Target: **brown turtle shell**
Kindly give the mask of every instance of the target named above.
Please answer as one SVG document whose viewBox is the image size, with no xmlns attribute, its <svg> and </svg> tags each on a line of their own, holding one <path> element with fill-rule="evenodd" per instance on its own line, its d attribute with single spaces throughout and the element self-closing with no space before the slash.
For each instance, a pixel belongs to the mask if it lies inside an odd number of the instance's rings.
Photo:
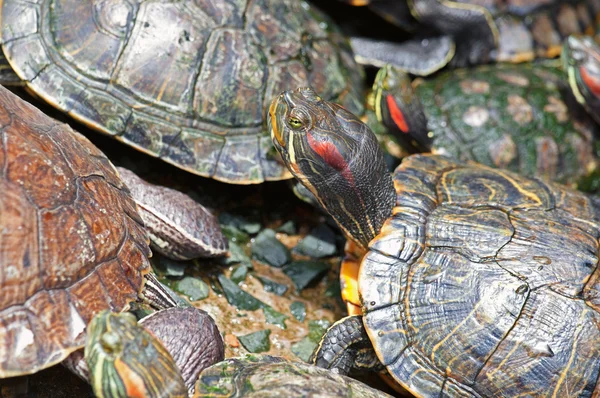
<svg viewBox="0 0 600 398">
<path fill-rule="evenodd" d="M 310 85 L 326 99 L 341 103 L 355 113 L 362 113 L 362 71 L 355 63 L 347 40 L 327 17 L 302 0 L 235 0 L 160 1 L 118 0 L 114 1 L 48 0 L 36 1 L 4 0 L 1 7 L 3 51 L 14 70 L 33 92 L 61 110 L 96 129 L 140 150 L 190 172 L 230 183 L 244 184 L 291 178 L 290 174 L 275 154 L 266 128 L 265 111 L 272 98 L 283 90 Z"/>
<path fill-rule="evenodd" d="M 84 137 L 67 126 L 48 117 L 4 88 L 0 87 L 0 372 L 0 378 L 32 373 L 57 363 L 85 343 L 85 327 L 95 314 L 104 309 L 120 311 L 136 298 L 143 285 L 143 275 L 149 270 L 147 237 L 133 200 L 108 159 Z"/>
<path fill-rule="evenodd" d="M 395 379 L 417 396 L 495 397 L 536 396 L 572 397 L 598 395 L 600 370 L 600 296 L 599 271 L 600 204 L 596 199 L 562 186 L 473 163 L 460 163 L 438 155 L 414 155 L 405 159 L 393 175 L 397 198 L 393 214 L 383 227 L 380 235 L 371 242 L 360 269 L 359 284 L 366 329 L 380 360 Z"/>
</svg>

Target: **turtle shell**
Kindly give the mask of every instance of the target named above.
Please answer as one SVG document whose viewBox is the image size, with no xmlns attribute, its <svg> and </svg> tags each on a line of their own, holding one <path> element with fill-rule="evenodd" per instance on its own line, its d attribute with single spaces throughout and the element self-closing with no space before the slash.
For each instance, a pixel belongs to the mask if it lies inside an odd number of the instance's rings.
<svg viewBox="0 0 600 398">
<path fill-rule="evenodd" d="M 57 363 L 85 343 L 85 327 L 97 312 L 104 309 L 120 311 L 136 298 L 143 285 L 143 275 L 149 271 L 148 257 L 150 253 L 144 228 L 133 200 L 108 159 L 82 135 L 48 117 L 0 86 L 0 165 L 0 292 L 0 378 L 32 373 Z"/>
<path fill-rule="evenodd" d="M 420 99 L 427 118 L 427 126 L 432 142 L 432 151 L 453 156 L 462 160 L 474 160 L 481 163 L 518 172 L 523 175 L 532 176 L 574 185 L 593 173 L 599 167 L 597 147 L 600 133 L 599 127 L 577 102 L 568 86 L 566 75 L 556 60 L 544 63 L 528 64 L 502 64 L 444 73 L 432 79 L 419 79 L 413 83 L 416 95 Z"/>
<path fill-rule="evenodd" d="M 372 388 L 359 381 L 309 364 L 298 362 L 291 362 L 279 357 L 264 355 L 249 355 L 239 358 L 230 358 L 203 370 L 196 384 L 194 398 L 219 396 L 220 397 L 316 397 L 328 398 L 347 397 L 382 398 L 391 397 L 385 393 Z"/>
<path fill-rule="evenodd" d="M 397 205 L 362 261 L 359 277 L 359 288 L 365 313 L 363 320 L 379 358 L 394 378 L 417 396 L 590 396 L 597 393 L 597 381 L 600 374 L 600 336 L 598 248 L 600 233 L 600 204 L 590 197 L 562 186 L 522 177 L 512 173 L 475 164 L 458 163 L 438 155 L 413 155 L 404 161 L 393 176 L 397 194 Z"/>
<path fill-rule="evenodd" d="M 45 0 L 34 2 L 7 0 L 2 3 L 2 43 L 6 57 L 15 71 L 38 96 L 77 119 L 138 149 L 193 173 L 227 182 L 243 184 L 290 178 L 289 172 L 276 158 L 266 127 L 265 110 L 272 98 L 281 91 L 301 86 L 312 86 L 325 98 L 342 103 L 354 112 L 362 113 L 362 71 L 355 63 L 349 47 L 343 35 L 323 14 L 302 1 L 290 0 L 229 1 L 221 0 L 179 1 L 103 0 Z"/>
</svg>

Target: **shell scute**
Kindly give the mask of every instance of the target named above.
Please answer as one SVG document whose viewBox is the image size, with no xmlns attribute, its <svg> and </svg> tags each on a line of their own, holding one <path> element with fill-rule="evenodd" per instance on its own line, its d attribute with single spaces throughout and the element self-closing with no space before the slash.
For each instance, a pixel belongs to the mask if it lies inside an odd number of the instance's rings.
<svg viewBox="0 0 600 398">
<path fill-rule="evenodd" d="M 11 128 L 18 130 L 19 134 L 7 134 L 5 140 L 6 165 L 5 176 L 8 181 L 21 187 L 26 195 L 36 207 L 50 209 L 71 203 L 77 194 L 76 187 L 73 183 L 74 175 L 68 164 L 56 146 L 51 137 L 36 130 L 20 119 L 14 119 L 11 124 Z"/>
<path fill-rule="evenodd" d="M 39 260 L 39 243 L 37 239 L 38 223 L 38 218 L 35 206 L 30 202 L 19 187 L 4 180 L 0 179 L 0 225 L 12 233 L 8 234 L 0 233 L 0 263 L 2 267 L 0 274 L 0 284 L 2 291 L 0 298 L 0 309 L 8 308 L 14 305 L 23 304 L 29 297 L 42 288 L 42 281 L 40 277 L 41 265 Z"/>
<path fill-rule="evenodd" d="M 129 34 L 128 29 L 135 14 L 131 3 L 124 1 L 116 1 L 109 4 L 105 1 L 96 2 L 90 8 L 90 3 L 82 1 L 78 2 L 64 2 L 56 1 L 43 17 L 48 20 L 50 33 L 53 37 L 57 52 L 75 68 L 77 72 L 99 79 L 110 79 L 113 73 L 124 45 L 123 39 Z"/>
<path fill-rule="evenodd" d="M 531 292 L 521 315 L 511 331 L 499 345 L 478 376 L 476 382 L 477 389 L 484 397 L 500 394 L 508 396 L 523 395 L 544 395 L 550 393 L 556 396 L 591 396 L 600 370 L 600 363 L 596 360 L 600 354 L 598 326 L 600 318 L 598 312 L 577 301 L 556 293 L 547 288 Z"/>
<path fill-rule="evenodd" d="M 208 41 L 204 55 L 203 66 L 194 89 L 194 100 L 193 107 L 197 113 L 199 118 L 208 120 L 220 125 L 233 127 L 242 125 L 259 126 L 262 122 L 264 83 L 267 77 L 267 70 L 264 64 L 264 56 L 261 49 L 252 43 L 248 34 L 238 30 L 224 28 L 213 31 Z"/>
<path fill-rule="evenodd" d="M 39 230 L 44 238 L 39 254 L 42 267 L 42 287 L 63 288 L 70 286 L 93 271 L 97 262 L 93 236 L 85 220 L 81 216 L 77 205 L 62 206 L 54 210 L 43 210 L 39 212 L 40 225 Z M 49 272 L 44 272 L 47 264 L 53 264 L 56 268 Z"/>
<path fill-rule="evenodd" d="M 115 70 L 113 80 L 115 85 L 131 92 L 145 103 L 156 104 L 173 112 L 188 115 L 191 101 L 194 94 L 194 84 L 203 55 L 203 49 L 208 39 L 211 21 L 193 7 L 185 7 L 183 3 L 153 2 L 140 3 L 135 24 Z M 177 20 L 176 24 L 170 22 Z"/>
</svg>

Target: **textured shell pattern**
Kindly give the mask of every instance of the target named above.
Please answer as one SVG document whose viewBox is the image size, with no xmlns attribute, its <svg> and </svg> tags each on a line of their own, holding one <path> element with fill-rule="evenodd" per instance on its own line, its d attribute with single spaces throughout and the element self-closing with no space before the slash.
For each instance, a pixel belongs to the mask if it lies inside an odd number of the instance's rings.
<svg viewBox="0 0 600 398">
<path fill-rule="evenodd" d="M 85 327 L 95 314 L 104 309 L 120 311 L 136 298 L 143 285 L 143 274 L 149 271 L 148 257 L 150 252 L 145 231 L 134 202 L 109 160 L 84 137 L 66 125 L 58 123 L 5 89 L 0 88 L 0 277 L 0 378 L 32 373 L 61 361 L 71 352 L 85 344 Z"/>
<path fill-rule="evenodd" d="M 124 0 L 49 0 L 37 1 L 7 0 L 2 3 L 2 40 L 4 53 L 15 71 L 35 93 L 53 105 L 77 119 L 138 149 L 193 173 L 227 182 L 243 184 L 290 178 L 290 174 L 275 155 L 265 124 L 265 110 L 271 99 L 282 91 L 300 86 L 313 86 L 324 98 L 342 103 L 354 112 L 362 113 L 362 71 L 355 63 L 346 39 L 326 16 L 305 2 L 293 0 L 211 0 L 179 1 L 160 0 L 146 1 Z"/>
<path fill-rule="evenodd" d="M 396 380 L 419 396 L 562 396 L 590 396 L 597 391 L 597 381 L 600 374 L 600 289 L 598 263 L 600 228 L 600 203 L 593 198 L 562 186 L 471 163 L 460 163 L 438 155 L 414 155 L 404 161 L 394 173 L 397 201 L 392 217 L 384 225 L 381 234 L 369 244 L 371 249 L 364 257 L 359 276 L 359 287 L 365 312 L 364 321 L 379 358 Z"/>
</svg>

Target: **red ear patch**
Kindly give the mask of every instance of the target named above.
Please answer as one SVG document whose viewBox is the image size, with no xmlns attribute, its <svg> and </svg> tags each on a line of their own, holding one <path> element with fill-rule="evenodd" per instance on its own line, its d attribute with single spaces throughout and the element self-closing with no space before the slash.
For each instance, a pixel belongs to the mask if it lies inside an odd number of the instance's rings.
<svg viewBox="0 0 600 398">
<path fill-rule="evenodd" d="M 330 142 L 319 142 L 315 140 L 313 136 L 309 133 L 307 133 L 308 143 L 313 150 L 322 158 L 326 161 L 325 162 L 335 169 L 341 171 L 347 168 L 347 163 L 340 153 L 336 146 Z"/>
<path fill-rule="evenodd" d="M 581 66 L 580 69 L 580 73 L 583 80 L 586 86 L 595 96 L 600 97 L 600 79 L 594 76 L 590 75 L 585 67 Z"/>
<path fill-rule="evenodd" d="M 398 128 L 404 133 L 409 133 L 409 128 L 402 112 L 398 106 L 392 95 L 387 95 L 386 98 L 387 105 L 391 115 L 392 119 Z"/>
<path fill-rule="evenodd" d="M 354 186 L 354 179 L 346 161 L 341 154 L 335 144 L 328 142 L 320 142 L 314 139 L 314 137 L 309 133 L 307 133 L 307 140 L 310 147 L 329 165 L 336 170 L 347 180 L 350 185 Z"/>
</svg>

